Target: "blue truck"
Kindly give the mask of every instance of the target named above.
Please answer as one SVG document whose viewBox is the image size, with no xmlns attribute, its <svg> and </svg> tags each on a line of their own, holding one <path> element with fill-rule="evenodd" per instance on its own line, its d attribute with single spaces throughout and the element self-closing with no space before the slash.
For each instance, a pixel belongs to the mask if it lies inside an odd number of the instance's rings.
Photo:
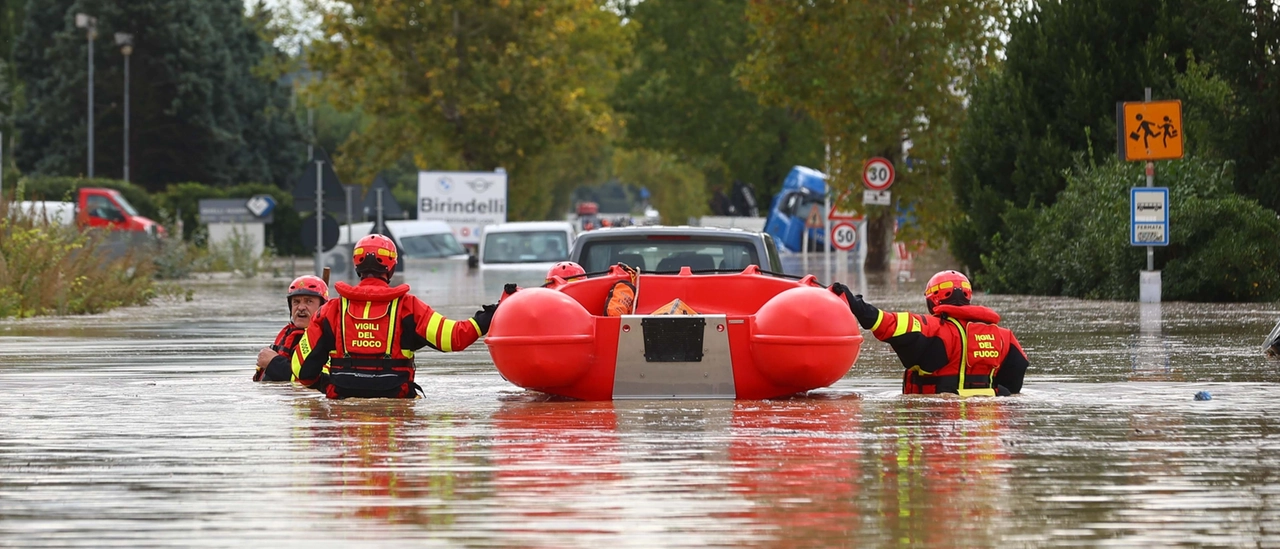
<svg viewBox="0 0 1280 549">
<path fill-rule="evenodd" d="M 827 212 L 824 203 L 827 191 L 826 174 L 816 170 L 802 166 L 794 166 L 786 177 L 780 191 L 773 197 L 763 232 L 771 235 L 779 246 L 790 252 L 797 252 L 801 251 L 804 234 L 808 230 L 808 243 L 810 251 L 825 249 L 825 235 L 821 226 L 814 228 L 806 228 L 806 221 L 816 211 L 820 219 L 825 219 Z"/>
</svg>

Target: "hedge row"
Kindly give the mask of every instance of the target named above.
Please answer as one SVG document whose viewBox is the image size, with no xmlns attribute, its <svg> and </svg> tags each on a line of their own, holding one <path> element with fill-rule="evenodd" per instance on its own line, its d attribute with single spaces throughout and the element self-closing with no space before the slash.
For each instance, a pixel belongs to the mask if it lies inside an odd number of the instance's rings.
<svg viewBox="0 0 1280 549">
<path fill-rule="evenodd" d="M 1101 166 L 1079 165 L 1067 175 L 1068 185 L 1051 207 L 1010 207 L 1002 218 L 1008 230 L 995 235 L 992 253 L 982 256 L 985 273 L 975 281 L 987 290 L 999 293 L 1070 296 L 1097 299 L 1137 300 L 1139 271 L 1146 268 L 1146 247 L 1130 245 L 1130 188 L 1146 186 L 1142 164 L 1113 161 Z M 1158 163 L 1155 186 L 1170 188 L 1169 245 L 1155 248 L 1155 268 L 1162 271 L 1162 299 L 1169 301 L 1268 301 L 1280 299 L 1280 217 L 1273 211 L 1235 193 L 1232 187 L 1232 165 L 1189 158 L 1179 161 Z"/>
<path fill-rule="evenodd" d="M 277 204 L 273 216 L 273 222 L 266 226 L 267 245 L 281 255 L 307 255 L 308 251 L 303 248 L 300 237 L 301 221 L 293 205 L 292 194 L 271 184 L 246 183 L 224 188 L 193 182 L 168 185 L 163 193 L 149 194 L 140 187 L 125 181 L 101 178 L 41 177 L 20 179 L 17 187 L 22 199 L 73 201 L 75 191 L 83 187 L 103 187 L 118 190 L 142 215 L 157 220 L 173 233 L 178 218 L 183 222 L 183 240 L 190 240 L 198 226 L 198 204 L 201 199 L 250 197 L 261 194 L 271 195 Z"/>
</svg>

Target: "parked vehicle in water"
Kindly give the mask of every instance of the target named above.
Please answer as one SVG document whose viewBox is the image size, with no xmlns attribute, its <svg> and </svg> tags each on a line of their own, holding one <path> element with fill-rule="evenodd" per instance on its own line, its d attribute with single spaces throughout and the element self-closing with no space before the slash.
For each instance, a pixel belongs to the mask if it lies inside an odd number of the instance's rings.
<svg viewBox="0 0 1280 549">
<path fill-rule="evenodd" d="M 556 263 L 567 260 L 570 248 L 574 245 L 576 233 L 573 224 L 565 221 L 538 221 L 534 222 L 512 222 L 486 226 L 482 232 L 479 250 L 479 266 L 482 270 L 505 269 L 540 270 L 544 272 Z"/>
<path fill-rule="evenodd" d="M 396 245 L 400 256 L 407 259 L 427 259 L 464 260 L 468 259 L 468 253 L 455 238 L 451 228 L 444 220 L 391 220 L 384 222 L 387 235 Z M 374 232 L 375 222 L 364 222 L 340 226 L 338 244 L 325 254 L 324 264 L 332 269 L 333 274 L 342 277 L 349 277 L 347 271 L 352 268 L 351 262 L 353 247 L 356 241 L 365 236 Z"/>
<path fill-rule="evenodd" d="M 100 228 L 114 231 L 131 232 L 163 238 L 167 233 L 163 226 L 148 218 L 140 215 L 134 207 L 115 189 L 85 187 L 76 191 L 76 202 L 40 201 L 29 201 L 15 202 L 10 208 L 24 214 L 48 219 L 50 222 L 67 225 L 74 225 L 81 229 Z"/>
<path fill-rule="evenodd" d="M 808 234 L 808 245 L 810 250 L 819 250 L 825 247 L 825 234 L 821 227 L 809 228 L 807 221 L 816 214 L 824 218 L 828 214 L 823 205 L 827 193 L 826 174 L 813 169 L 801 166 L 795 166 L 784 180 L 782 188 L 772 200 L 764 230 L 775 238 L 779 246 L 790 252 L 800 252 L 804 244 L 806 230 Z"/>
<path fill-rule="evenodd" d="M 579 235 L 569 256 L 570 260 L 579 263 L 588 273 L 605 271 L 620 261 L 642 272 L 678 272 L 681 267 L 689 267 L 693 272 L 720 271 L 738 272 L 752 264 L 764 271 L 781 273 L 783 268 L 773 237 L 767 233 L 711 227 L 665 226 L 638 226 L 600 229 Z"/>
</svg>

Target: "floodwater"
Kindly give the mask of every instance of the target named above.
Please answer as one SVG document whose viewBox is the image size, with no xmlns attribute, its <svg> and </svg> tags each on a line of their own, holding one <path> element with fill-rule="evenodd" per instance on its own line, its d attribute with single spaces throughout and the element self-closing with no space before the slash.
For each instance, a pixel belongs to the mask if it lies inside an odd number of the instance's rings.
<svg viewBox="0 0 1280 549">
<path fill-rule="evenodd" d="M 1280 547 L 1280 419 L 1275 411 L 1276 365 L 1263 359 L 1258 346 L 1280 314 L 1280 304 L 1140 304 L 978 294 L 976 302 L 996 308 L 1019 337 L 1033 362 L 1024 394 L 1009 399 L 905 397 L 897 393 L 901 368 L 887 346 L 869 338 L 855 370 L 832 387 L 798 398 L 768 401 L 566 402 L 516 388 L 497 375 L 482 342 L 461 353 L 420 355 L 420 378 L 428 397 L 415 401 L 326 401 L 317 393 L 283 384 L 255 384 L 250 380 L 254 355 L 285 323 L 287 271 L 274 279 L 194 281 L 194 301 L 164 301 L 96 316 L 0 322 L 0 547 L 779 547 L 1076 547 Z M 450 317 L 464 317 L 497 296 L 503 282 L 536 283 L 541 274 L 477 274 L 460 263 L 413 264 L 405 276 L 418 295 Z M 934 268 L 868 275 L 836 266 L 833 273 L 883 309 L 921 310 L 920 288 Z M 827 269 L 791 257 L 788 271 Z"/>
</svg>

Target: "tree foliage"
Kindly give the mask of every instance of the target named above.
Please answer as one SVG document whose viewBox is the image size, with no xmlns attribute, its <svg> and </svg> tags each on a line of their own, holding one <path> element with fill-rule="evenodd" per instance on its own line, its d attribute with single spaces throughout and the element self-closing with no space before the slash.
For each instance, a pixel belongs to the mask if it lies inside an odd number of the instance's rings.
<svg viewBox="0 0 1280 549">
<path fill-rule="evenodd" d="M 680 161 L 673 153 L 640 149 L 616 151 L 614 155 L 614 172 L 619 180 L 634 185 L 648 188 L 651 192 L 654 207 L 659 211 L 664 224 L 686 224 L 690 218 L 705 214 L 708 202 L 707 187 L 703 172 L 688 164 Z"/>
<path fill-rule="evenodd" d="M 1113 157 L 1101 166 L 1080 165 L 1064 175 L 1068 183 L 1052 206 L 1041 208 L 1009 208 L 1002 218 L 1004 229 L 993 237 L 992 251 L 983 257 L 983 270 L 975 281 L 990 291 L 1103 299 L 1135 300 L 1138 296 L 1138 271 L 1146 268 L 1145 247 L 1129 245 L 1129 201 L 1121 199 L 1133 187 L 1145 184 L 1141 163 L 1122 163 Z M 1266 301 L 1280 298 L 1280 249 L 1275 245 L 1280 223 L 1274 212 L 1232 192 L 1231 164 L 1192 158 L 1161 164 L 1160 181 L 1170 189 L 1170 246 L 1155 248 L 1155 268 L 1163 271 L 1163 300 L 1216 301 Z"/>
<path fill-rule="evenodd" d="M 948 151 L 964 115 L 964 94 L 978 75 L 993 62 L 999 46 L 998 33 L 1004 27 L 1004 0 L 927 0 L 908 2 L 893 0 L 818 0 L 806 3 L 783 0 L 754 0 L 746 12 L 752 26 L 754 51 L 740 69 L 742 82 L 767 102 L 803 111 L 817 121 L 832 152 L 830 162 L 832 192 L 838 196 L 859 186 L 862 162 L 872 156 L 885 156 L 896 164 L 898 177 L 892 191 L 899 210 L 911 210 L 926 236 L 938 235 L 952 214 L 952 200 L 945 182 Z M 871 238 L 867 266 L 882 264 L 884 238 Z M 875 214 L 872 224 L 887 235 L 887 210 Z M 904 138 L 911 141 L 910 160 L 904 158 Z"/>
<path fill-rule="evenodd" d="M 726 186 L 736 179 L 755 184 L 759 202 L 766 204 L 793 165 L 821 167 L 822 143 L 819 128 L 807 115 L 797 109 L 761 105 L 754 93 L 745 90 L 733 73 L 737 65 L 747 60 L 749 28 L 746 16 L 748 0 L 647 0 L 631 7 L 628 26 L 635 26 L 635 58 L 619 83 L 613 102 L 626 121 L 626 143 L 635 148 L 669 152 L 688 163 L 702 167 L 709 184 Z"/>
<path fill-rule="evenodd" d="M 87 51 L 86 30 L 74 27 L 75 13 L 82 12 L 98 17 L 94 53 L 95 79 L 95 175 L 119 176 L 123 171 L 123 117 L 124 57 L 112 39 L 115 32 L 132 33 L 134 42 L 131 64 L 130 124 L 131 178 L 154 191 L 173 181 L 200 181 L 224 186 L 247 180 L 287 185 L 301 164 L 301 143 L 288 106 L 288 91 L 260 68 L 282 55 L 261 35 L 267 16 L 263 11 L 246 18 L 243 0 L 30 0 L 14 53 L 17 73 L 25 89 L 26 102 L 15 120 L 22 137 L 15 153 L 20 169 L 39 175 L 74 175 L 86 173 Z"/>
<path fill-rule="evenodd" d="M 554 162 L 537 158 L 545 154 L 564 156 L 564 144 L 604 138 L 616 126 L 606 99 L 617 77 L 617 60 L 630 45 L 618 16 L 595 0 L 450 0 L 417 3 L 349 0 L 316 5 L 323 11 L 322 38 L 312 45 L 308 58 L 313 67 L 325 73 L 319 91 L 343 110 L 359 108 L 370 117 L 368 125 L 346 142 L 335 160 L 352 181 L 371 180 L 377 171 L 409 154 L 420 168 L 488 171 L 503 166 L 511 175 L 509 210 L 516 219 L 549 215 L 543 200 Z"/>
<path fill-rule="evenodd" d="M 1242 142 L 1233 129 L 1240 121 L 1232 80 L 1245 80 L 1240 64 L 1251 47 L 1249 22 L 1243 17 L 1244 0 L 1227 2 L 1216 0 L 1082 0 L 1039 2 L 1013 19 L 1003 67 L 974 87 L 967 120 L 953 154 L 952 186 L 963 214 L 951 232 L 951 250 L 963 264 L 979 269 L 982 255 L 993 251 L 992 235 L 1009 233 L 1002 217 L 1007 208 L 1053 204 L 1066 183 L 1073 153 L 1085 153 L 1092 163 L 1116 156 L 1116 101 L 1142 101 L 1144 87 L 1151 87 L 1154 99 L 1183 98 L 1188 145 L 1192 152 L 1214 158 Z M 1277 115 L 1275 53 L 1272 49 L 1270 69 L 1255 65 L 1251 74 L 1267 73 L 1272 83 L 1258 94 L 1272 94 L 1270 105 L 1240 97 L 1255 122 Z M 1241 186 L 1248 188 L 1267 164 L 1241 161 Z M 1255 135 L 1280 135 L 1275 124 L 1250 132 Z M 1276 158 L 1275 145 L 1264 156 Z"/>
</svg>

